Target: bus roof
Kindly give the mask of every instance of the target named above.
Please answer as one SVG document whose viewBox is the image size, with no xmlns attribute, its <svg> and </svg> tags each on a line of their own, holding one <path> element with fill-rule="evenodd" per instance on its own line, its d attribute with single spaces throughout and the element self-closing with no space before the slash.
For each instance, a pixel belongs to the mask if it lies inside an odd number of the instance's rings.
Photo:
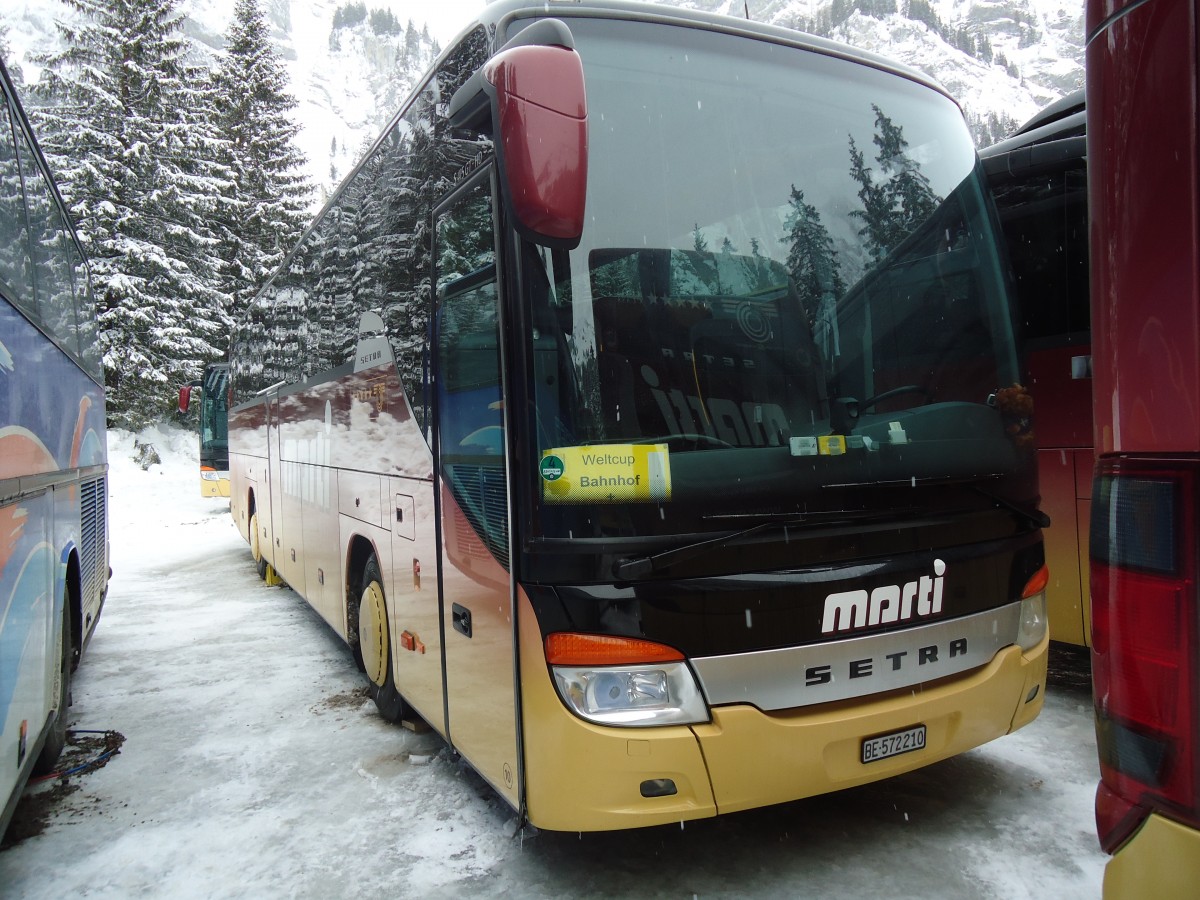
<svg viewBox="0 0 1200 900">
<path fill-rule="evenodd" d="M 1047 106 L 1032 117 L 1009 137 L 979 151 L 980 158 L 986 161 L 1007 154 L 1018 149 L 1074 138 L 1082 138 L 1086 132 L 1086 116 L 1083 90 L 1079 90 L 1065 96 Z M 1076 156 L 1084 155 L 1081 141 Z"/>
<path fill-rule="evenodd" d="M 544 0 L 538 3 L 527 0 L 495 0 L 484 7 L 477 20 L 466 27 L 450 46 L 479 24 L 484 25 L 492 37 L 494 53 L 510 37 L 509 30 L 513 22 L 523 18 L 544 17 L 601 17 L 635 19 L 723 32 L 780 42 L 887 71 L 929 87 L 953 99 L 940 84 L 921 71 L 878 55 L 834 41 L 791 29 L 754 21 L 749 19 L 632 0 Z"/>
</svg>

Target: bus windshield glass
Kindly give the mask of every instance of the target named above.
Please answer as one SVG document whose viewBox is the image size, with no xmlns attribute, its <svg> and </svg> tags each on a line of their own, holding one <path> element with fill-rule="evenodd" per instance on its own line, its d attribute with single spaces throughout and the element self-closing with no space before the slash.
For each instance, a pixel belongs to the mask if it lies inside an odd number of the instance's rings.
<svg viewBox="0 0 1200 900">
<path fill-rule="evenodd" d="M 223 470 L 228 469 L 228 409 L 229 369 L 227 365 L 213 365 L 205 370 L 202 385 L 202 401 L 200 415 L 200 446 L 201 462 Z"/>
<path fill-rule="evenodd" d="M 995 228 L 971 140 L 955 103 L 928 87 L 833 55 L 687 28 L 589 19 L 570 20 L 585 68 L 589 119 L 589 184 L 583 241 L 569 253 L 525 247 L 522 269 L 530 311 L 528 333 L 537 469 L 529 478 L 542 536 L 550 538 L 703 532 L 737 516 L 783 515 L 861 507 L 879 484 L 979 483 L 1031 505 L 1029 398 L 1020 385 L 1011 308 Z"/>
</svg>

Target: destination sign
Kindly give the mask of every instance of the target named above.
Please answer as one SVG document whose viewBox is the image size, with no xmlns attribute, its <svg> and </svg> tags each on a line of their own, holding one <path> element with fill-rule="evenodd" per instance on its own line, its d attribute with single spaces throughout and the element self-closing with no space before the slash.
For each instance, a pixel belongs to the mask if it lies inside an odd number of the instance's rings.
<svg viewBox="0 0 1200 900">
<path fill-rule="evenodd" d="M 559 504 L 650 502 L 669 501 L 671 497 L 669 450 L 666 444 L 606 444 L 601 445 L 553 448 L 543 451 L 540 467 L 545 502 Z"/>
</svg>

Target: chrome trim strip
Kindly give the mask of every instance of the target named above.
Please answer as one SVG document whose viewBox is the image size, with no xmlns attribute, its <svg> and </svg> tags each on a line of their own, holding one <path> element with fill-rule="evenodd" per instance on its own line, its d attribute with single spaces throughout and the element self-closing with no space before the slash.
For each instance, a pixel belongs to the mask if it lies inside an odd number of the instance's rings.
<svg viewBox="0 0 1200 900">
<path fill-rule="evenodd" d="M 988 663 L 999 650 L 1017 641 L 1022 602 L 1018 602 L 972 615 L 894 631 L 815 644 L 764 651 L 693 659 L 692 664 L 709 705 L 747 703 L 764 710 L 781 710 L 870 695 L 964 672 Z"/>
</svg>

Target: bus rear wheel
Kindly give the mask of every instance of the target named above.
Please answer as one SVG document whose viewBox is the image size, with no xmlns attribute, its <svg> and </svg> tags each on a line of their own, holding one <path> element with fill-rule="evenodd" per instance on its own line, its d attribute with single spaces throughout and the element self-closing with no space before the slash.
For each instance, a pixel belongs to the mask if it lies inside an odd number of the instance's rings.
<svg viewBox="0 0 1200 900">
<path fill-rule="evenodd" d="M 368 679 L 368 693 L 374 701 L 381 716 L 387 721 L 397 722 L 404 718 L 406 711 L 403 699 L 396 688 L 393 677 L 386 598 L 383 588 L 381 574 L 376 559 L 373 554 L 365 563 L 358 601 L 358 647 L 363 667 Z"/>
<path fill-rule="evenodd" d="M 64 586 L 58 645 L 58 669 L 55 675 L 53 700 L 56 712 L 54 721 L 32 770 L 35 777 L 52 773 L 66 743 L 68 710 L 71 694 L 71 676 L 74 653 L 72 639 L 69 593 Z"/>
<path fill-rule="evenodd" d="M 261 550 L 257 512 L 255 511 L 251 516 L 249 526 L 250 535 L 249 536 L 251 553 L 254 560 L 259 577 L 265 580 L 267 572 L 267 562 Z"/>
</svg>

